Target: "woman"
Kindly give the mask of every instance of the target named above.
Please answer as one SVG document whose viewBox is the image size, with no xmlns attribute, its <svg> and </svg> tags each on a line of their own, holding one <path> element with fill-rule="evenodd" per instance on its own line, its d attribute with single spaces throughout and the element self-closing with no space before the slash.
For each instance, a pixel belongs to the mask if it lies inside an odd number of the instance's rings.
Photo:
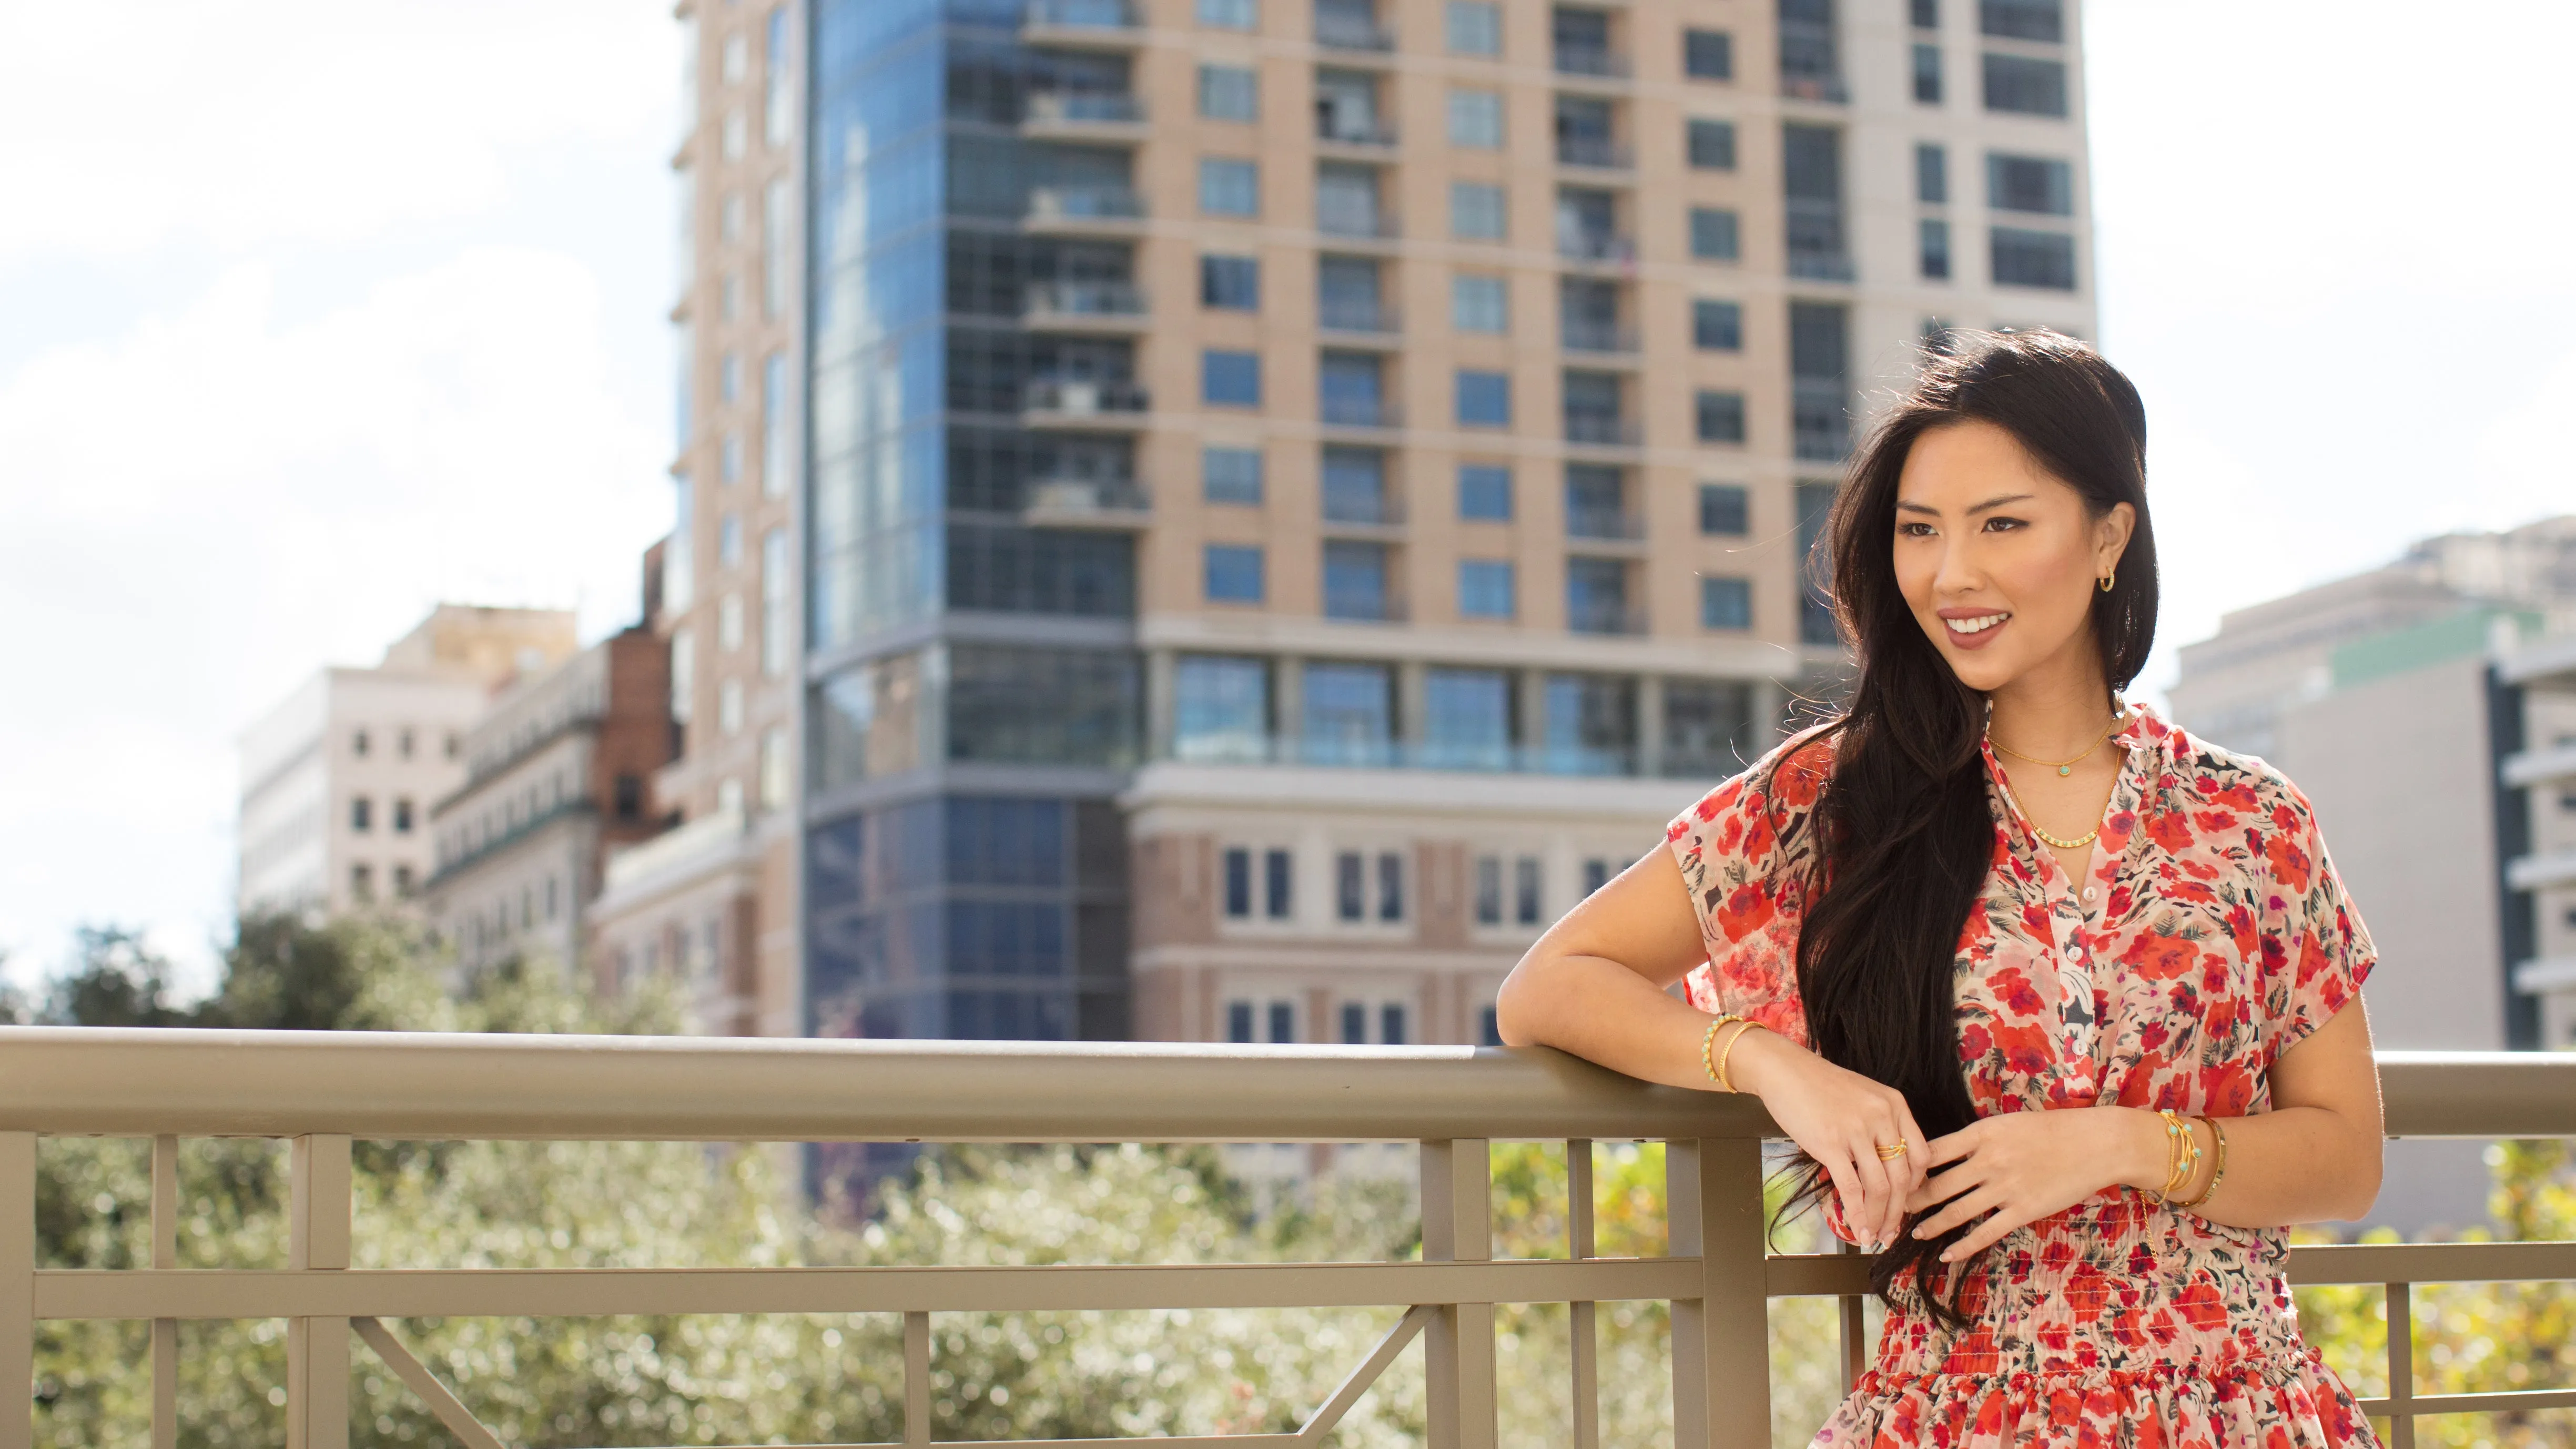
<svg viewBox="0 0 2576 1449">
<path fill-rule="evenodd" d="M 2084 344 L 2043 331 L 1983 338 L 1932 364 L 1852 466 L 1829 525 L 1837 614 L 1859 662 L 1847 713 L 1791 739 L 1672 823 L 1667 849 L 1649 854 L 1547 931 L 1504 983 L 1498 1015 L 1507 1042 L 1555 1046 L 1652 1082 L 1755 1093 L 1799 1149 L 1834 1232 L 1875 1252 L 1871 1283 L 1891 1308 L 1873 1366 L 1817 1438 L 1818 1445 L 2342 1445 L 2374 1442 L 2353 1398 L 2301 1340 L 2283 1275 L 2286 1225 L 2365 1214 L 2380 1183 L 2381 1104 L 2359 989 L 2375 958 L 2302 795 L 2270 765 L 2191 737 L 2117 695 L 2147 659 L 2158 599 L 2144 482 L 2144 411 L 2132 385 Z"/>
</svg>

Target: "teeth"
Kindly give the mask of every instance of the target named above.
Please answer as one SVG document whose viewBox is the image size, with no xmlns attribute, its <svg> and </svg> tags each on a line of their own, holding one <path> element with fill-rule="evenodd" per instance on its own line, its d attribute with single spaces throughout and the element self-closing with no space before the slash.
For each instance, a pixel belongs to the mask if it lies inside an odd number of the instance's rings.
<svg viewBox="0 0 2576 1449">
<path fill-rule="evenodd" d="M 1946 621 L 1949 628 L 1957 632 L 1972 634 L 1982 632 L 2000 624 L 2010 617 L 2006 612 L 1968 619 L 1955 619 Z"/>
</svg>

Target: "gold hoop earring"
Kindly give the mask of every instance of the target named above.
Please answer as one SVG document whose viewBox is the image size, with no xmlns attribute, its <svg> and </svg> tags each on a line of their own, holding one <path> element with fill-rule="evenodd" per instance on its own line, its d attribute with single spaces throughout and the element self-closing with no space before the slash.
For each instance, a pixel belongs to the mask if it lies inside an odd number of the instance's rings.
<svg viewBox="0 0 2576 1449">
<path fill-rule="evenodd" d="M 2115 575 L 2106 573 L 2098 579 L 2100 591 L 2104 593 L 2110 592 L 2114 588 Z"/>
</svg>

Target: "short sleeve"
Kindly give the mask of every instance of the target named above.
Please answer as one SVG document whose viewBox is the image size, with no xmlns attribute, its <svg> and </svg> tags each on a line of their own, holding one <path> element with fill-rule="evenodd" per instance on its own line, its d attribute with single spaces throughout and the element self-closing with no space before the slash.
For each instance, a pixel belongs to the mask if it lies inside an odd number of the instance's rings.
<svg viewBox="0 0 2576 1449">
<path fill-rule="evenodd" d="M 1808 1040 L 1797 988 L 1796 951 L 1815 799 L 1832 761 L 1829 741 L 1812 737 L 1789 742 L 1712 791 L 1669 824 L 1666 838 L 1682 875 L 1708 953 L 1707 964 L 1691 972 L 1686 986 L 1693 1006 L 1745 1016 L 1803 1045 Z"/>
<path fill-rule="evenodd" d="M 2348 897 L 2305 796 L 2292 787 L 2274 811 L 2262 846 L 2269 869 L 2262 941 L 2264 993 L 2263 1054 L 2267 1064 L 2325 1024 L 2356 998 L 2376 962 L 2376 953 L 2357 908 Z"/>
</svg>

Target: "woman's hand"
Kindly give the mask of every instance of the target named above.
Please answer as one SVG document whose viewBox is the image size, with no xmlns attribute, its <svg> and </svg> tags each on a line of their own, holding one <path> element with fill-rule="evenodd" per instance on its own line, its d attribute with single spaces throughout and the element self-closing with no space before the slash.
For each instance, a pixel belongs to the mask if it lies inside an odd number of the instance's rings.
<svg viewBox="0 0 2576 1449">
<path fill-rule="evenodd" d="M 2155 1114 L 2121 1106 L 2001 1113 L 1930 1143 L 1929 1165 L 1943 1168 L 1914 1190 L 1904 1207 L 1925 1215 L 1912 1230 L 1917 1238 L 1930 1239 L 1983 1217 L 1976 1229 L 1941 1253 L 1943 1263 L 1963 1262 L 2017 1228 L 2061 1212 L 2112 1185 L 2161 1186 L 2168 1170 L 2164 1125 Z"/>
<path fill-rule="evenodd" d="M 1927 1164 L 1926 1145 L 1902 1092 L 1834 1064 L 1759 1027 L 1741 1029 L 1750 1039 L 1736 1044 L 1728 1075 L 1739 1088 L 1759 1095 L 1775 1121 L 1799 1147 L 1823 1167 L 1840 1199 L 1845 1227 L 1874 1249 L 1898 1238 L 1910 1200 L 1922 1188 Z M 1883 1158 L 1880 1145 L 1906 1143 L 1908 1152 Z"/>
</svg>

